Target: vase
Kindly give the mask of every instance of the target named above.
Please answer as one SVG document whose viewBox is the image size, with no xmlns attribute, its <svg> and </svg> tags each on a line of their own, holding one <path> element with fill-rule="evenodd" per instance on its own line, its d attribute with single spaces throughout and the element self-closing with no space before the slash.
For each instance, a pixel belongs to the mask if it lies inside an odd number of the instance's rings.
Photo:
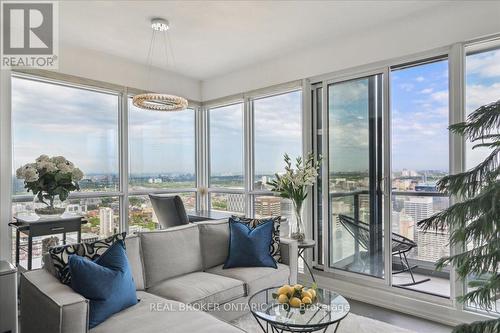
<svg viewBox="0 0 500 333">
<path fill-rule="evenodd" d="M 294 201 L 293 202 L 295 219 L 295 223 L 290 228 L 290 238 L 294 239 L 300 242 L 302 242 L 305 238 L 305 230 L 302 219 L 302 202 L 298 203 Z"/>
<path fill-rule="evenodd" d="M 42 202 L 37 194 L 34 198 L 34 202 L 35 212 L 38 216 L 43 217 L 58 217 L 62 215 L 66 210 L 62 203 L 58 198 L 58 196 L 52 196 L 48 198 L 44 198 Z"/>
</svg>

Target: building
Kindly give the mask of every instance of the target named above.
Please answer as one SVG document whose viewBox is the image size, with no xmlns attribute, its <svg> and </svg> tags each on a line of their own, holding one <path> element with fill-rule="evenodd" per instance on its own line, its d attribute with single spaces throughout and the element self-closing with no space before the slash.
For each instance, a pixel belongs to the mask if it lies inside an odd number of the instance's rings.
<svg viewBox="0 0 500 333">
<path fill-rule="evenodd" d="M 280 197 L 270 196 L 257 196 L 255 199 L 254 205 L 255 212 L 255 216 L 263 217 L 274 216 L 282 216 L 281 204 L 281 200 L 282 201 Z"/>
<path fill-rule="evenodd" d="M 105 238 L 110 236 L 113 235 L 114 231 L 115 231 L 113 219 L 114 219 L 114 213 L 112 209 L 108 207 L 100 207 L 99 210 L 100 228 L 99 235 L 101 238 Z"/>
<path fill-rule="evenodd" d="M 417 223 L 422 220 L 429 217 L 433 214 L 433 197 L 409 197 L 409 199 L 404 202 L 404 212 L 409 216 Z"/>
</svg>

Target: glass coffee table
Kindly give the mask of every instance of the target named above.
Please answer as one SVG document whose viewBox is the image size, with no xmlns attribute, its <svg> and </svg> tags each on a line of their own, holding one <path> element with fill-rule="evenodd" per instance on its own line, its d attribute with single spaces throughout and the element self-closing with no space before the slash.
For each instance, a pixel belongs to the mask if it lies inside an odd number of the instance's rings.
<svg viewBox="0 0 500 333">
<path fill-rule="evenodd" d="M 316 300 L 310 306 L 303 308 L 291 308 L 278 302 L 272 295 L 277 291 L 278 287 L 273 287 L 262 290 L 253 295 L 248 302 L 251 312 L 264 332 L 268 333 L 283 332 L 315 332 L 320 331 L 325 332 L 330 325 L 336 325 L 334 332 L 336 333 L 342 319 L 346 317 L 350 310 L 350 306 L 348 302 L 344 297 L 337 293 L 326 289 L 318 288 Z"/>
</svg>

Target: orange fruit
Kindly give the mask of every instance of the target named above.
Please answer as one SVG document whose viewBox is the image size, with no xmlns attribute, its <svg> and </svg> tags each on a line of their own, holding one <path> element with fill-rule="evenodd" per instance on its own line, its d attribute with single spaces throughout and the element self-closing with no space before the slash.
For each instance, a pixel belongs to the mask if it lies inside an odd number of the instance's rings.
<svg viewBox="0 0 500 333">
<path fill-rule="evenodd" d="M 302 299 L 303 298 L 307 297 L 312 300 L 313 298 L 312 294 L 308 291 L 303 290 L 301 294 Z"/>
<path fill-rule="evenodd" d="M 301 300 L 299 298 L 295 297 L 294 297 L 290 299 L 289 303 L 291 307 L 298 308 L 301 306 Z"/>
<path fill-rule="evenodd" d="M 283 294 L 281 294 L 280 296 L 279 294 L 278 301 L 279 303 L 283 304 L 288 302 L 288 298 L 287 295 Z"/>
<path fill-rule="evenodd" d="M 281 287 L 277 290 L 278 295 L 286 295 L 291 294 L 293 290 L 292 289 L 289 285 L 285 285 Z"/>
</svg>

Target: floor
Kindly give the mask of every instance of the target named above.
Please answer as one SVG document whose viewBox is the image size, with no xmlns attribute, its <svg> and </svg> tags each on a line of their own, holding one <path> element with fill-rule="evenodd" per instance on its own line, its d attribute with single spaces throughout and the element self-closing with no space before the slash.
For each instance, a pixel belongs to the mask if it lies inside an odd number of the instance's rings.
<svg viewBox="0 0 500 333">
<path fill-rule="evenodd" d="M 352 312 L 358 315 L 363 316 L 384 322 L 419 333 L 451 333 L 452 327 L 410 315 L 405 314 L 392 310 L 365 303 L 351 299 L 349 299 Z M 430 281 L 411 287 L 412 288 L 422 291 L 449 296 L 449 280 L 432 276 Z M 407 277 L 403 273 L 399 275 L 398 280 L 401 284 L 408 282 L 410 278 L 409 273 Z M 299 259 L 299 272 L 304 274 L 304 263 Z M 417 280 L 429 277 L 424 275 L 415 274 L 415 279 Z M 380 332 L 383 333 L 391 333 L 389 332 Z"/>
<path fill-rule="evenodd" d="M 351 311 L 356 314 L 384 322 L 419 333 L 449 333 L 452 331 L 452 327 L 447 326 L 420 318 L 413 316 L 404 314 L 391 310 L 372 305 L 354 300 L 348 299 L 351 306 Z M 382 332 L 385 333 L 391 333 L 389 332 Z"/>
<path fill-rule="evenodd" d="M 430 278 L 430 280 L 413 286 L 408 286 L 404 288 L 406 288 L 428 293 L 429 293 L 446 297 L 450 297 L 450 283 L 449 279 L 427 275 L 418 274 L 414 274 L 414 277 L 417 282 L 425 279 Z M 394 285 L 407 283 L 412 281 L 409 273 L 400 273 L 402 274 L 393 275 L 393 283 Z"/>
</svg>

